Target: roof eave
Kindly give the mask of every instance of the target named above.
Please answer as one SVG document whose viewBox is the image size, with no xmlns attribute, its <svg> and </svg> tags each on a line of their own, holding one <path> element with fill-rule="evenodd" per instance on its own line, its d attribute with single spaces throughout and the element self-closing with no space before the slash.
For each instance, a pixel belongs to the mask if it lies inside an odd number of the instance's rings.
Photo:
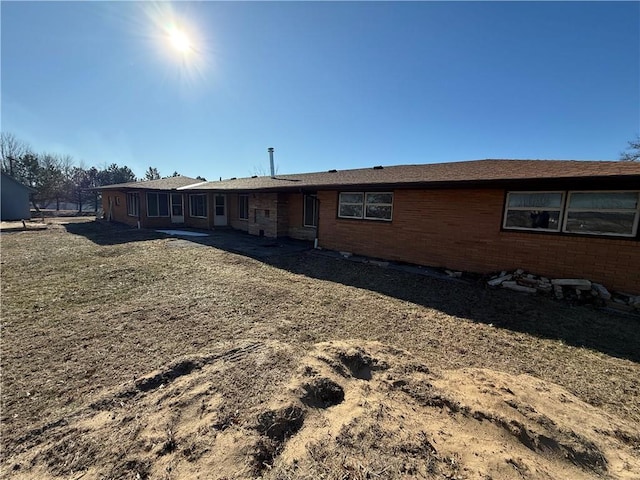
<svg viewBox="0 0 640 480">
<path fill-rule="evenodd" d="M 206 188 L 194 189 L 193 191 L 207 191 L 224 193 L 237 192 L 275 193 L 280 192 L 296 192 L 320 190 L 373 189 L 377 190 L 392 189 L 437 189 L 500 188 L 520 188 L 524 187 L 549 188 L 577 187 L 584 188 L 636 188 L 640 181 L 640 175 L 609 175 L 605 176 L 542 177 L 534 178 L 520 178 L 465 180 L 395 182 L 347 182 L 336 184 L 313 184 L 282 186 L 239 187 Z M 187 186 L 179 190 L 188 190 Z"/>
</svg>

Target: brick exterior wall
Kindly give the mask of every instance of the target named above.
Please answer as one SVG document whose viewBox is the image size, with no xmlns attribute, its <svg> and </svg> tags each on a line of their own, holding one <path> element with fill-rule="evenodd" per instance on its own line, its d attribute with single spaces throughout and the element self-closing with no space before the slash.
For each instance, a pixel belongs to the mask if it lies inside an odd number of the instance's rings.
<svg viewBox="0 0 640 480">
<path fill-rule="evenodd" d="M 227 194 L 228 200 L 228 225 L 235 229 L 243 231 L 248 232 L 249 228 L 249 220 L 239 219 L 239 194 L 233 193 Z M 250 205 L 249 206 L 249 216 L 251 219 L 251 209 Z M 251 203 L 251 194 L 249 194 L 249 203 Z"/>
<path fill-rule="evenodd" d="M 214 209 L 214 200 L 212 192 L 200 192 L 196 194 L 198 195 L 202 194 L 206 195 L 207 209 L 207 218 L 196 217 L 192 217 L 190 213 L 190 197 L 193 193 L 186 192 L 184 199 L 185 226 L 202 229 L 213 229 Z"/>
<path fill-rule="evenodd" d="M 287 236 L 300 240 L 313 241 L 316 235 L 316 229 L 312 227 L 304 227 L 304 194 L 288 194 L 288 231 Z"/>
<path fill-rule="evenodd" d="M 394 191 L 393 220 L 389 222 L 341 219 L 337 218 L 338 191 L 318 192 L 320 203 L 319 245 L 325 248 L 391 260 L 482 273 L 521 268 L 534 273 L 554 278 L 586 278 L 605 284 L 608 288 L 640 294 L 640 242 L 632 239 L 617 239 L 508 231 L 501 231 L 502 217 L 505 191 L 501 189 L 452 190 L 398 190 Z"/>
<path fill-rule="evenodd" d="M 278 193 L 249 193 L 249 211 L 248 232 L 253 235 L 258 235 L 262 232 L 264 236 L 274 238 L 278 236 L 278 225 L 277 221 L 278 201 Z"/>
<path fill-rule="evenodd" d="M 170 216 L 162 217 L 150 217 L 146 215 L 147 211 L 147 191 L 130 192 L 120 191 L 104 191 L 102 198 L 102 205 L 106 216 L 109 212 L 109 199 L 113 200 L 111 212 L 111 220 L 117 222 L 136 227 L 139 219 L 142 228 L 168 228 L 182 226 L 205 229 L 211 229 L 213 226 L 213 195 L 209 192 L 203 192 L 207 197 L 207 218 L 190 217 L 189 194 L 185 192 L 183 194 L 183 203 L 184 223 L 173 223 Z M 139 197 L 139 217 L 135 217 L 127 215 L 127 193 L 137 193 Z M 159 191 L 156 193 L 166 193 L 170 196 L 173 192 Z"/>
<path fill-rule="evenodd" d="M 111 213 L 111 220 L 117 222 L 132 226 L 136 226 L 139 219 L 138 217 L 129 216 L 127 213 L 127 192 L 117 190 L 115 191 L 104 191 L 102 195 L 102 208 L 105 214 L 105 218 L 109 218 L 109 214 Z M 142 193 L 140 196 L 142 203 Z"/>
</svg>

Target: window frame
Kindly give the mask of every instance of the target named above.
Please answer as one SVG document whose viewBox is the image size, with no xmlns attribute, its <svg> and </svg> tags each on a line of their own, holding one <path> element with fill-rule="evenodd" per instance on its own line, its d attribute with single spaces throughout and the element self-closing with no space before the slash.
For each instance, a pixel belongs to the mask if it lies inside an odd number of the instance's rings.
<svg viewBox="0 0 640 480">
<path fill-rule="evenodd" d="M 318 220 L 318 203 L 317 194 L 303 194 L 303 226 L 310 228 L 317 228 Z M 307 224 L 307 202 L 308 198 L 313 204 L 312 215 L 314 224 Z"/>
<path fill-rule="evenodd" d="M 598 190 L 591 189 L 587 190 L 515 190 L 511 191 L 507 190 L 503 202 L 502 231 L 529 232 L 562 235 L 598 237 L 605 238 L 640 239 L 640 190 L 627 189 L 619 190 Z M 553 207 L 546 210 L 551 211 L 559 211 L 559 230 L 538 228 L 518 227 L 506 227 L 507 215 L 510 210 L 531 210 L 531 208 L 521 207 L 509 208 L 509 199 L 511 194 L 529 194 L 553 193 L 558 193 L 562 195 L 561 206 L 560 208 Z M 601 212 L 626 213 L 635 212 L 634 220 L 631 233 L 627 234 L 611 232 L 598 232 L 576 231 L 567 230 L 567 224 L 570 212 L 595 212 Z M 633 193 L 637 195 L 638 199 L 635 210 L 631 209 L 614 209 L 570 208 L 570 199 L 573 194 L 584 194 L 587 193 L 599 194 L 606 193 Z"/>
<path fill-rule="evenodd" d="M 208 205 L 207 194 L 189 194 L 189 211 L 190 217 L 195 218 L 208 218 Z M 194 206 L 193 201 L 195 197 L 203 197 L 204 216 L 194 214 Z"/>
<path fill-rule="evenodd" d="M 640 190 L 568 190 L 566 198 L 566 205 L 564 211 L 564 217 L 562 223 L 562 232 L 567 234 L 578 235 L 601 236 L 610 236 L 626 238 L 635 238 L 638 234 L 638 228 L 640 221 Z M 635 212 L 631 234 L 626 234 L 610 232 L 603 232 L 573 231 L 567 230 L 567 224 L 570 212 L 593 212 L 595 211 L 605 213 L 628 213 Z M 635 210 L 629 209 L 596 209 L 590 208 L 586 209 L 580 208 L 570 208 L 571 195 L 576 193 L 581 194 L 616 193 L 635 193 L 637 198 Z"/>
<path fill-rule="evenodd" d="M 126 201 L 127 207 L 127 216 L 139 218 L 140 216 L 140 197 L 139 193 L 127 193 Z"/>
<path fill-rule="evenodd" d="M 249 194 L 238 194 L 238 220 L 249 221 Z M 243 199 L 246 202 L 243 206 Z M 243 213 L 246 213 L 246 216 L 243 216 Z"/>
<path fill-rule="evenodd" d="M 147 218 L 166 218 L 170 217 L 169 194 L 165 192 L 146 192 L 147 208 Z M 156 198 L 157 214 L 153 215 L 150 213 L 150 209 L 149 207 L 151 203 L 149 199 L 153 196 L 157 197 Z M 161 214 L 161 207 L 160 196 L 164 194 L 166 201 L 165 203 L 166 207 L 166 215 Z"/>
<path fill-rule="evenodd" d="M 391 222 L 393 219 L 393 199 L 394 197 L 393 192 L 364 192 L 364 206 L 363 211 L 364 219 L 368 220 L 381 221 L 386 221 Z M 390 214 L 389 218 L 371 217 L 367 216 L 367 206 L 369 205 L 390 206 Z M 383 195 L 391 195 L 391 203 L 375 203 L 367 201 L 367 196 L 372 194 Z"/>
<path fill-rule="evenodd" d="M 371 221 L 392 222 L 393 218 L 394 192 L 392 191 L 347 191 L 345 192 L 339 192 L 338 201 L 338 210 L 337 214 L 338 218 L 344 219 L 367 220 Z M 366 211 L 368 205 L 373 205 L 390 206 L 390 214 L 389 218 L 383 218 L 367 216 Z M 342 205 L 361 205 L 361 211 L 360 216 L 350 216 L 342 215 L 340 211 Z M 367 201 L 368 195 L 391 195 L 391 203 L 375 203 Z M 362 202 L 342 202 L 342 195 L 362 195 Z"/>
<path fill-rule="evenodd" d="M 339 192 L 338 201 L 338 218 L 347 219 L 362 219 L 364 215 L 364 192 L 346 191 L 348 192 Z M 351 216 L 341 215 L 341 205 L 360 205 L 361 208 L 361 212 L 359 216 Z M 342 202 L 342 195 L 362 195 L 362 201 L 357 203 L 351 202 Z"/>
<path fill-rule="evenodd" d="M 564 210 L 566 199 L 566 191 L 551 190 L 535 191 L 517 191 L 507 191 L 504 203 L 504 208 L 502 224 L 502 228 L 505 230 L 528 231 L 551 233 L 558 233 L 562 231 L 562 226 L 564 214 Z M 507 226 L 507 219 L 509 211 L 529 211 L 534 208 L 528 207 L 509 207 L 510 194 L 561 194 L 560 207 L 547 208 L 545 211 L 559 211 L 558 224 L 558 228 L 556 229 L 533 227 L 517 227 Z"/>
</svg>

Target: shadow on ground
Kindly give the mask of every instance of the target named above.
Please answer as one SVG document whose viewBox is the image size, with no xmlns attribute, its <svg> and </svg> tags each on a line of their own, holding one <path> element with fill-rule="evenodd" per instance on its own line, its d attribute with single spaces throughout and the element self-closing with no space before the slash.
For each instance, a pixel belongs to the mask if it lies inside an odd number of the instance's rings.
<svg viewBox="0 0 640 480">
<path fill-rule="evenodd" d="M 541 337 L 560 340 L 569 345 L 586 348 L 640 363 L 640 317 L 613 313 L 587 306 L 574 306 L 550 298 L 487 288 L 482 280 L 464 282 L 438 276 L 436 272 L 424 269 L 423 274 L 418 274 L 416 267 L 408 266 L 404 269 L 400 266 L 383 267 L 368 263 L 348 261 L 338 256 L 313 250 L 308 242 L 285 239 L 270 239 L 257 237 L 231 230 L 216 231 L 205 237 L 176 237 L 149 230 L 137 230 L 118 225 L 91 222 L 64 225 L 70 233 L 82 235 L 101 246 L 169 237 L 167 247 L 212 247 L 254 258 L 272 266 L 309 277 L 364 289 L 484 324 Z"/>
<path fill-rule="evenodd" d="M 61 225 L 70 233 L 76 235 L 84 236 L 92 242 L 102 246 L 114 245 L 165 238 L 168 236 L 153 230 L 138 229 L 132 228 L 126 225 L 101 221 L 85 221 L 87 222 L 67 223 Z"/>
<path fill-rule="evenodd" d="M 590 306 L 575 306 L 550 298 L 486 287 L 483 280 L 464 282 L 396 270 L 369 264 L 355 263 L 310 252 L 296 257 L 281 257 L 265 260 L 269 264 L 299 274 L 368 290 L 474 321 L 540 337 L 560 340 L 569 345 L 596 350 L 614 356 L 640 363 L 640 317 L 613 313 Z"/>
</svg>

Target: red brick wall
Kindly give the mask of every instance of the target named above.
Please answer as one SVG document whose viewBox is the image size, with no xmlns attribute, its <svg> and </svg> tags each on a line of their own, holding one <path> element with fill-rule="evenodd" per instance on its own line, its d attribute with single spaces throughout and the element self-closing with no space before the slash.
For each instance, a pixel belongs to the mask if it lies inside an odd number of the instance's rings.
<svg viewBox="0 0 640 480">
<path fill-rule="evenodd" d="M 127 198 L 127 193 L 123 191 L 117 191 L 105 190 L 102 195 L 102 207 L 105 214 L 105 218 L 110 218 L 108 217 L 111 207 L 111 220 L 117 222 L 133 226 L 137 226 L 138 218 L 127 215 L 127 206 L 126 202 Z M 110 200 L 112 205 L 110 208 Z"/>
<path fill-rule="evenodd" d="M 214 208 L 214 202 L 213 193 L 204 191 L 202 192 L 198 192 L 195 194 L 205 194 L 207 199 L 207 218 L 193 217 L 190 214 L 190 196 L 194 192 L 190 192 L 185 195 L 184 213 L 185 215 L 185 226 L 194 228 L 207 229 L 213 228 Z"/>
<path fill-rule="evenodd" d="M 245 232 L 249 230 L 249 220 L 238 219 L 238 214 L 239 213 L 238 206 L 238 202 L 239 194 L 231 193 L 227 194 L 228 208 L 228 224 L 233 228 L 239 230 L 245 231 Z M 249 199 L 249 215 L 251 215 L 251 195 L 248 195 Z"/>
<path fill-rule="evenodd" d="M 304 210 L 304 194 L 288 194 L 288 231 L 287 235 L 292 238 L 311 241 L 315 239 L 315 228 L 309 227 L 304 227 L 304 220 L 303 216 Z"/>
<path fill-rule="evenodd" d="M 615 239 L 506 231 L 500 231 L 505 191 L 496 189 L 472 190 L 395 190 L 392 222 L 337 219 L 338 192 L 319 192 L 320 206 L 320 220 L 319 243 L 321 247 L 369 256 L 430 266 L 483 273 L 521 268 L 534 273 L 551 277 L 573 277 L 586 278 L 602 283 L 611 289 L 640 293 L 640 242 L 635 240 Z"/>
<path fill-rule="evenodd" d="M 276 236 L 279 237 L 284 237 L 289 235 L 289 195 L 280 192 L 277 196 L 276 209 L 277 218 L 277 222 L 276 229 L 277 227 Z"/>
</svg>

